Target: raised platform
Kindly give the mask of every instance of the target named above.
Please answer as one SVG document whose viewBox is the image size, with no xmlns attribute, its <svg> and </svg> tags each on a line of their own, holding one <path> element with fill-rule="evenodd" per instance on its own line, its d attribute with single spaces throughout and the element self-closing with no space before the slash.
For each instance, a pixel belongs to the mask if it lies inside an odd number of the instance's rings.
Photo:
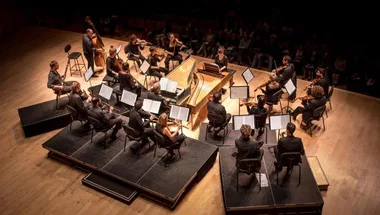
<svg viewBox="0 0 380 215">
<path fill-rule="evenodd" d="M 81 165 L 88 169 L 100 177 L 108 177 L 105 179 L 94 179 L 90 176 L 84 179 L 83 183 L 87 184 L 96 189 L 101 189 L 112 196 L 127 202 L 134 197 L 132 194 L 135 191 L 173 210 L 183 195 L 190 188 L 193 183 L 200 181 L 213 165 L 215 161 L 218 149 L 216 146 L 190 138 L 186 138 L 186 145 L 181 145 L 181 159 L 177 154 L 174 162 L 165 167 L 166 150 L 158 148 L 153 158 L 154 146 L 149 148 L 147 145 L 143 148 L 139 160 L 129 149 L 129 142 L 124 153 L 123 147 L 125 138 L 125 132 L 119 131 L 120 136 L 117 140 L 109 142 L 108 147 L 104 149 L 102 143 L 103 134 L 96 134 L 92 144 L 90 140 L 90 132 L 82 134 L 79 130 L 79 123 L 74 123 L 71 132 L 68 126 L 52 138 L 43 144 L 43 147 L 49 150 L 52 157 L 66 160 L 73 165 Z M 118 190 L 119 183 L 128 187 L 133 191 Z M 116 184 L 110 184 L 109 180 L 114 180 Z M 95 183 L 87 182 L 91 180 L 98 180 Z"/>
<path fill-rule="evenodd" d="M 294 213 L 317 214 L 321 214 L 324 202 L 306 157 L 303 157 L 303 162 L 301 166 L 301 184 L 298 186 L 298 168 L 295 167 L 293 173 L 291 172 L 288 177 L 284 177 L 286 172 L 285 167 L 279 174 L 279 182 L 277 185 L 275 168 L 273 164 L 275 159 L 274 155 L 268 148 L 275 145 L 266 144 L 262 147 L 264 150 L 264 156 L 260 172 L 262 173 L 262 186 L 260 191 L 258 183 L 254 176 L 249 176 L 243 173 L 239 174 L 239 191 L 237 191 L 237 182 L 235 162 L 235 157 L 231 156 L 237 149 L 232 146 L 220 147 L 220 168 L 224 202 L 226 214 L 248 214 L 259 213 L 272 214 Z"/>
<path fill-rule="evenodd" d="M 307 156 L 308 161 L 319 188 L 322 191 L 327 191 L 328 189 L 329 183 L 327 178 L 319 161 L 317 157 L 315 156 Z"/>
<path fill-rule="evenodd" d="M 45 102 L 25 107 L 18 109 L 19 116 L 21 125 L 23 129 L 25 137 L 29 137 L 37 135 L 44 133 L 67 126 L 71 121 L 71 117 L 65 106 L 69 103 L 69 98 L 63 94 L 59 100 L 59 109 L 56 108 L 56 99 Z"/>
</svg>

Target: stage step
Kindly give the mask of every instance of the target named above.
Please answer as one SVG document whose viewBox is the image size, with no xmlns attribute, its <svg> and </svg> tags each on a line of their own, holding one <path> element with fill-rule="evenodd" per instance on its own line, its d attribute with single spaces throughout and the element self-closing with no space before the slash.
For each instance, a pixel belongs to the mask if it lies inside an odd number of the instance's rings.
<svg viewBox="0 0 380 215">
<path fill-rule="evenodd" d="M 95 173 L 91 173 L 82 179 L 82 184 L 83 184 L 94 189 L 112 197 L 121 201 L 124 202 L 129 205 L 137 198 L 138 194 L 137 190 L 130 186 L 117 180 L 116 180 L 104 175 L 100 175 Z"/>
<path fill-rule="evenodd" d="M 316 156 L 308 156 L 307 158 L 314 176 L 318 185 L 318 186 L 321 191 L 325 191 L 328 189 L 329 183 L 326 176 L 318 159 Z"/>
</svg>

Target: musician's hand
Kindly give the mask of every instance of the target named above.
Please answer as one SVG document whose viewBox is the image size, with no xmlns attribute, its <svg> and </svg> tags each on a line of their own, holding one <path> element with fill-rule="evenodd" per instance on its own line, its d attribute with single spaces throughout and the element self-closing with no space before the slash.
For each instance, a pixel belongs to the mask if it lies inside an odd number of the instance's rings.
<svg viewBox="0 0 380 215">
<path fill-rule="evenodd" d="M 153 121 L 155 118 L 154 114 L 153 116 L 152 114 L 149 119 L 151 120 L 149 121 Z"/>
<path fill-rule="evenodd" d="M 114 108 L 111 106 L 109 106 L 109 111 L 112 112 L 113 112 Z"/>
<path fill-rule="evenodd" d="M 92 36 L 92 38 L 96 38 L 97 36 L 95 32 Z"/>
<path fill-rule="evenodd" d="M 164 100 L 167 102 L 168 104 L 171 100 L 168 98 Z"/>
<path fill-rule="evenodd" d="M 271 71 L 274 73 L 276 73 L 276 70 L 274 69 Z"/>
</svg>

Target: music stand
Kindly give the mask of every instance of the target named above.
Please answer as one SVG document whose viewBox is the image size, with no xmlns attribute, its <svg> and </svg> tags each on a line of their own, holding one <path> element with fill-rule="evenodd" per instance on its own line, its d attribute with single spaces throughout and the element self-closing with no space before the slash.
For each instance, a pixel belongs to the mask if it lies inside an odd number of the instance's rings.
<svg viewBox="0 0 380 215">
<path fill-rule="evenodd" d="M 240 99 L 248 99 L 249 97 L 249 86 L 230 86 L 230 98 L 233 99 L 239 99 L 238 106 L 239 114 L 240 116 Z"/>
<path fill-rule="evenodd" d="M 107 103 L 106 101 L 107 105 L 108 103 L 111 98 L 113 92 L 113 88 L 108 86 L 109 85 L 102 84 L 99 92 L 99 96 L 105 99 L 106 99 Z"/>
<path fill-rule="evenodd" d="M 90 83 L 90 88 L 92 88 L 91 78 L 94 73 L 92 67 L 89 67 L 84 75 L 84 77 L 85 81 Z M 92 91 L 91 93 L 93 93 Z"/>
<path fill-rule="evenodd" d="M 248 115 L 233 115 L 233 130 L 240 130 L 241 126 L 244 124 L 250 125 L 252 129 L 255 129 L 255 117 L 254 115 L 250 115 L 246 114 Z"/>
<path fill-rule="evenodd" d="M 288 94 L 287 102 L 287 106 L 283 108 L 284 110 L 285 108 L 288 113 L 291 111 L 292 111 L 294 110 L 290 107 L 289 100 L 290 95 L 292 95 L 297 89 L 292 80 L 290 79 L 286 82 L 285 87 L 285 88 Z"/>
<path fill-rule="evenodd" d="M 119 54 L 121 50 L 122 46 L 121 45 L 117 48 L 116 53 L 117 56 L 120 60 Z"/>
<path fill-rule="evenodd" d="M 278 133 L 278 138 L 280 135 L 279 130 L 286 129 L 288 123 L 291 122 L 291 118 L 290 114 L 281 114 L 279 115 L 275 115 L 269 116 L 269 126 L 270 130 L 276 130 Z"/>
<path fill-rule="evenodd" d="M 247 87 L 252 80 L 253 80 L 255 76 L 252 71 L 251 71 L 249 67 L 247 67 L 247 69 L 241 74 L 243 78 L 247 85 Z M 256 98 L 255 91 L 253 93 L 253 97 L 256 102 L 257 102 Z"/>
<path fill-rule="evenodd" d="M 146 83 L 146 88 L 148 88 L 147 76 L 147 72 L 150 68 L 150 64 L 145 60 L 144 61 L 140 67 L 140 69 L 143 73 L 145 77 L 144 78 L 144 85 L 143 83 L 144 87 Z"/>
<path fill-rule="evenodd" d="M 143 104 L 142 109 L 151 113 L 158 114 L 160 109 L 161 103 L 160 101 L 156 101 L 148 99 L 144 99 L 143 102 Z"/>
<path fill-rule="evenodd" d="M 190 113 L 190 109 L 189 108 L 175 105 L 172 105 L 170 112 L 169 117 L 180 121 L 181 125 L 181 134 L 183 133 L 183 129 L 182 121 L 184 121 L 188 122 L 189 120 Z"/>
<path fill-rule="evenodd" d="M 134 107 L 135 101 L 136 103 L 137 96 L 138 95 L 134 93 L 126 90 L 123 90 L 122 93 L 121 100 L 119 100 L 123 103 L 132 107 Z"/>
</svg>

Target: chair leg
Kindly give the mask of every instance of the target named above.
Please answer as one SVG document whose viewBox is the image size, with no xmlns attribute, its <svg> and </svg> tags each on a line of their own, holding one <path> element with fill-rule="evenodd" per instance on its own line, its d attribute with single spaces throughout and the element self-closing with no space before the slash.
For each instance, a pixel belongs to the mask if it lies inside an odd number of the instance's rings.
<svg viewBox="0 0 380 215">
<path fill-rule="evenodd" d="M 312 126 L 310 126 L 309 131 L 310 136 L 312 137 Z"/>
<path fill-rule="evenodd" d="M 226 129 L 224 129 L 224 133 L 223 138 L 222 145 L 224 145 L 226 133 Z"/>
<path fill-rule="evenodd" d="M 237 193 L 239 190 L 239 172 L 237 168 L 237 176 L 236 174 L 237 180 Z"/>
<path fill-rule="evenodd" d="M 276 169 L 276 174 L 277 176 L 276 181 L 278 185 L 278 175 L 279 171 L 277 170 Z"/>
<path fill-rule="evenodd" d="M 268 133 L 268 129 L 266 125 L 265 127 L 266 139 L 266 145 L 267 143 Z"/>
<path fill-rule="evenodd" d="M 283 114 L 283 110 L 281 101 L 279 101 L 280 105 L 281 114 Z"/>
<path fill-rule="evenodd" d="M 159 144 L 156 143 L 154 151 L 153 157 L 155 157 L 157 148 L 158 146 L 157 145 Z"/>
<path fill-rule="evenodd" d="M 206 131 L 205 136 L 205 140 L 207 140 L 208 133 L 207 126 L 206 124 Z"/>
<path fill-rule="evenodd" d="M 178 151 L 180 160 L 181 158 L 181 153 L 179 148 Z"/>
<path fill-rule="evenodd" d="M 124 148 L 124 152 L 125 152 L 127 140 L 127 134 L 125 137 Z"/>
<path fill-rule="evenodd" d="M 328 113 L 327 109 L 325 112 L 326 116 L 326 118 L 328 118 L 328 114 L 327 111 Z"/>
<path fill-rule="evenodd" d="M 106 149 L 107 139 L 107 132 L 104 132 L 104 149 Z"/>
<path fill-rule="evenodd" d="M 258 175 L 259 173 L 259 189 L 261 192 L 261 173 L 259 171 Z"/>
<path fill-rule="evenodd" d="M 57 93 L 56 100 L 56 108 L 58 111 L 59 107 L 59 97 L 60 97 Z"/>
<path fill-rule="evenodd" d="M 72 121 L 70 124 L 70 132 L 72 129 Z"/>
<path fill-rule="evenodd" d="M 299 184 L 301 184 L 301 167 L 302 166 L 298 165 L 299 169 Z"/>
<path fill-rule="evenodd" d="M 331 111 L 332 107 L 331 102 L 329 98 L 328 102 L 329 100 L 330 109 Z"/>
<path fill-rule="evenodd" d="M 92 127 L 91 134 L 91 144 L 93 141 L 93 137 L 94 129 Z"/>
<path fill-rule="evenodd" d="M 83 55 L 81 55 L 82 63 L 84 65 L 85 71 L 86 69 L 87 68 L 84 60 Z M 93 70 L 95 69 L 93 68 L 92 68 Z"/>
<path fill-rule="evenodd" d="M 323 126 L 324 132 L 325 130 L 325 123 L 323 115 L 322 117 Z M 326 113 L 327 113 L 327 112 L 326 111 Z"/>
</svg>

